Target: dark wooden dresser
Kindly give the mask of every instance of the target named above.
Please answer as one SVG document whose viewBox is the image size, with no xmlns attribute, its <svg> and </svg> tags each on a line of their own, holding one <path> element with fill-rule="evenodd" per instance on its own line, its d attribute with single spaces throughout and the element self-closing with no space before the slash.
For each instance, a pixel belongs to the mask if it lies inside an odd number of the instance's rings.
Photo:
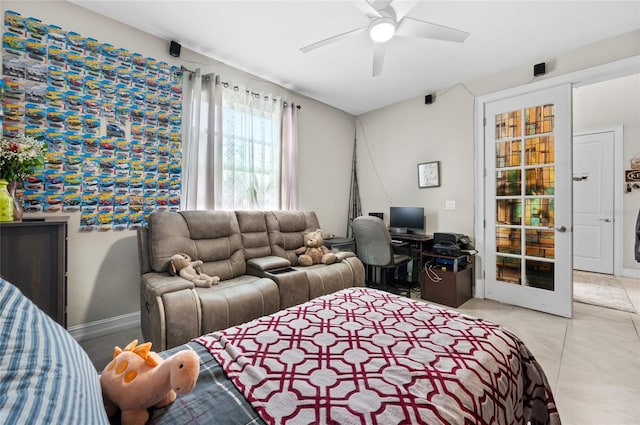
<svg viewBox="0 0 640 425">
<path fill-rule="evenodd" d="M 6 222 L 0 223 L 0 276 L 17 287 L 42 310 L 66 329 L 66 319 L 67 255 L 67 221 L 65 217 L 56 217 L 44 219 L 15 222 Z"/>
</svg>

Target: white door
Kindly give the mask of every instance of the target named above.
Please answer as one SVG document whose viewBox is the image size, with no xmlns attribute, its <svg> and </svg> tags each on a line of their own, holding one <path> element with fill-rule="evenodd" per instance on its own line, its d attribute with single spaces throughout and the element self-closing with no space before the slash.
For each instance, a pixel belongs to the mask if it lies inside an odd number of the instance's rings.
<svg viewBox="0 0 640 425">
<path fill-rule="evenodd" d="M 613 274 L 614 268 L 614 133 L 610 131 L 574 135 L 573 144 L 573 209 L 574 231 L 573 239 L 574 265 L 575 269 L 600 273 Z"/>
<path fill-rule="evenodd" d="M 572 88 L 568 84 L 485 104 L 485 209 L 485 297 L 503 302 L 567 317 L 572 316 L 572 195 L 571 191 L 572 109 Z"/>
</svg>

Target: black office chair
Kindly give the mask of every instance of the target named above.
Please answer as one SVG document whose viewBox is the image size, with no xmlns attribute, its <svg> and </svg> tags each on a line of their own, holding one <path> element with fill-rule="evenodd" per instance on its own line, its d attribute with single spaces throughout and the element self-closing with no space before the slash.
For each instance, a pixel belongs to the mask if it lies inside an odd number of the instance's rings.
<svg viewBox="0 0 640 425">
<path fill-rule="evenodd" d="M 399 268 L 406 267 L 408 262 L 412 259 L 410 255 L 395 253 L 390 234 L 385 224 L 380 218 L 372 216 L 359 216 L 352 221 L 352 228 L 356 244 L 356 253 L 359 259 L 366 265 L 368 273 L 371 267 L 381 269 L 381 278 L 379 283 L 368 277 L 366 285 L 396 293 L 410 295 L 412 283 L 395 279 L 394 276 Z M 403 274 L 401 269 L 399 275 Z"/>
</svg>

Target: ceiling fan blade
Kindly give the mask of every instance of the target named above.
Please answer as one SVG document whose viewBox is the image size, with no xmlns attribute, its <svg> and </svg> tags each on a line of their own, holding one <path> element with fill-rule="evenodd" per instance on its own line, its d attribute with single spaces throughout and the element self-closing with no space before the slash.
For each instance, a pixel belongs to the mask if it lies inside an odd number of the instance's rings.
<svg viewBox="0 0 640 425">
<path fill-rule="evenodd" d="M 377 9 L 370 3 L 366 0 L 358 0 L 356 1 L 350 1 L 349 3 L 356 7 L 360 12 L 366 16 L 371 19 L 373 18 L 377 18 L 381 16 Z"/>
<path fill-rule="evenodd" d="M 407 17 L 405 17 L 399 24 L 396 30 L 395 35 L 407 37 L 413 37 L 433 39 L 463 43 L 470 34 L 464 31 L 444 26 Z"/>
<path fill-rule="evenodd" d="M 379 76 L 381 72 L 383 67 L 384 59 L 386 48 L 387 43 L 380 43 L 374 42 L 373 61 L 373 65 L 372 76 L 374 77 Z"/>
<path fill-rule="evenodd" d="M 305 53 L 323 46 L 334 43 L 357 33 L 363 31 L 369 27 L 367 26 L 336 35 L 320 41 L 304 46 L 300 50 Z"/>
<path fill-rule="evenodd" d="M 409 13 L 417 4 L 419 0 L 397 0 L 391 3 L 391 7 L 394 11 L 396 16 L 397 21 L 399 21 Z"/>
<path fill-rule="evenodd" d="M 373 8 L 378 11 L 386 8 L 394 1 L 392 0 L 372 0 L 370 3 Z"/>
</svg>

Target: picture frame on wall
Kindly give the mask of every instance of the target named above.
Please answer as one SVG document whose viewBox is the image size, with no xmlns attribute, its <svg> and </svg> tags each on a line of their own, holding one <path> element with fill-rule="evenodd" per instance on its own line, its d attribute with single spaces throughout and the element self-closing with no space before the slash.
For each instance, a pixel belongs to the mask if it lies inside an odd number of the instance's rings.
<svg viewBox="0 0 640 425">
<path fill-rule="evenodd" d="M 432 161 L 418 164 L 418 184 L 419 188 L 440 187 L 440 161 Z"/>
</svg>

